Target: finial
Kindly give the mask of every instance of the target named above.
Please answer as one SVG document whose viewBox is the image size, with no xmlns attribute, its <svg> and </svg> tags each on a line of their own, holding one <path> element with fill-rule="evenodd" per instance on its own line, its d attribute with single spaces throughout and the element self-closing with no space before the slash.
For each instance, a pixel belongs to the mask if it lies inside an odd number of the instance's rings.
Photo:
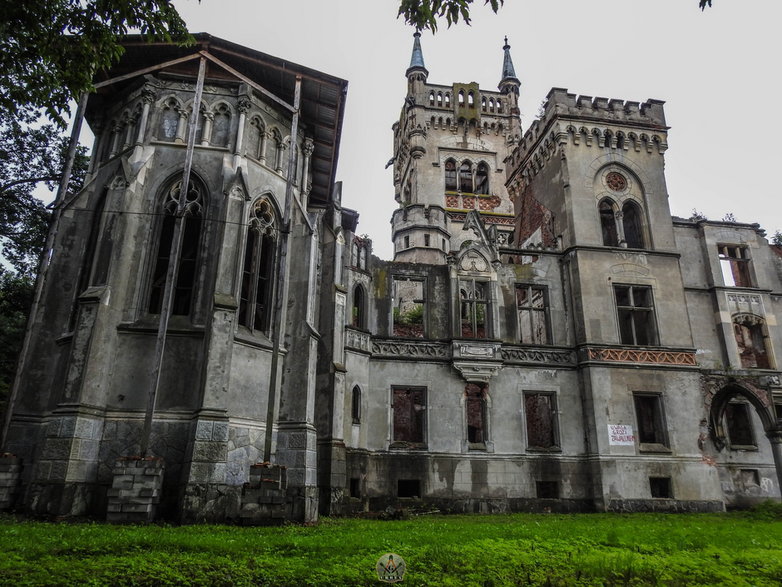
<svg viewBox="0 0 782 587">
<path fill-rule="evenodd" d="M 508 41 L 508 39 L 507 34 L 504 38 L 504 45 L 503 49 L 508 48 L 509 48 Z"/>
</svg>

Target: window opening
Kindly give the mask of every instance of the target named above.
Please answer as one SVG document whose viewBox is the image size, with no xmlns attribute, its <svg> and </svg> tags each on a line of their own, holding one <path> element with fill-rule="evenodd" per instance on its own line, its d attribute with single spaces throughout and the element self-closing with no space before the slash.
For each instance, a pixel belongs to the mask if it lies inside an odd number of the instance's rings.
<svg viewBox="0 0 782 587">
<path fill-rule="evenodd" d="M 424 441 L 425 403 L 425 390 L 420 388 L 394 388 L 393 393 L 393 442 L 398 443 L 403 443 L 407 445 L 422 445 Z"/>
<path fill-rule="evenodd" d="M 467 427 L 467 439 L 470 444 L 484 444 L 486 441 L 486 394 L 485 385 L 471 383 L 466 386 L 465 390 L 466 402 L 465 400 Z"/>
<path fill-rule="evenodd" d="M 394 278 L 393 283 L 393 336 L 413 338 L 423 338 L 425 333 L 424 325 L 425 313 L 424 281 L 401 278 Z"/>
<path fill-rule="evenodd" d="M 459 173 L 459 177 L 460 191 L 468 193 L 473 193 L 473 189 L 472 166 L 470 162 L 466 161 L 460 166 Z"/>
<path fill-rule="evenodd" d="M 477 166 L 476 175 L 476 187 L 475 192 L 479 194 L 489 194 L 489 172 L 488 165 L 482 162 Z"/>
<path fill-rule="evenodd" d="M 547 312 L 547 293 L 544 287 L 525 285 L 516 285 L 516 301 L 520 334 L 520 342 L 530 344 L 549 344 Z"/>
<path fill-rule="evenodd" d="M 457 191 L 457 183 L 456 164 L 453 159 L 448 159 L 445 163 L 445 191 Z"/>
<path fill-rule="evenodd" d="M 397 482 L 397 496 L 400 498 L 416 498 L 421 496 L 420 485 L 420 480 L 416 479 L 399 479 Z"/>
<path fill-rule="evenodd" d="M 353 498 L 361 498 L 360 483 L 360 478 L 350 478 L 349 487 L 349 496 Z"/>
<path fill-rule="evenodd" d="M 171 98 L 164 103 L 160 118 L 160 123 L 158 131 L 158 139 L 169 141 L 173 141 L 176 137 L 177 130 L 180 116 L 178 104 L 175 98 Z"/>
<path fill-rule="evenodd" d="M 766 369 L 770 368 L 769 356 L 766 349 L 765 338 L 762 319 L 758 317 L 745 315 L 741 316 L 734 316 L 733 328 L 741 363 L 741 368 L 757 368 Z"/>
<path fill-rule="evenodd" d="M 658 394 L 634 394 L 634 402 L 638 427 L 637 434 L 638 440 L 640 444 L 652 444 L 667 447 L 665 424 L 662 405 L 662 397 Z"/>
<path fill-rule="evenodd" d="M 603 242 L 604 246 L 618 246 L 618 236 L 614 209 L 610 201 L 606 199 L 600 202 L 599 207 L 599 211 Z"/>
<path fill-rule="evenodd" d="M 227 105 L 223 104 L 220 104 L 214 114 L 211 140 L 211 144 L 217 146 L 226 147 L 229 141 L 230 125 L 230 111 Z"/>
<path fill-rule="evenodd" d="M 651 498 L 664 498 L 668 499 L 673 498 L 673 494 L 671 484 L 671 477 L 649 477 Z"/>
<path fill-rule="evenodd" d="M 524 393 L 524 404 L 527 439 L 527 448 L 532 449 L 551 449 L 558 447 L 558 434 L 555 417 L 555 397 L 553 393 L 535 393 Z"/>
<path fill-rule="evenodd" d="M 743 246 L 723 245 L 718 245 L 719 258 L 724 282 L 725 286 L 736 287 L 752 287 L 749 268 L 749 258 L 747 248 Z"/>
<path fill-rule="evenodd" d="M 172 315 L 188 315 L 190 311 L 196 274 L 197 260 L 200 242 L 203 207 L 203 196 L 196 182 L 191 178 L 183 212 L 182 241 L 178 267 L 175 273 L 175 283 L 171 309 Z M 159 228 L 158 250 L 151 281 L 148 311 L 153 314 L 159 314 L 162 308 L 165 285 L 169 264 L 175 225 L 175 217 L 178 207 L 182 184 L 180 179 L 170 187 L 164 199 L 162 210 L 163 217 Z"/>
<path fill-rule="evenodd" d="M 357 385 L 352 389 L 351 400 L 351 408 L 352 424 L 359 424 L 361 417 L 361 388 Z"/>
<path fill-rule="evenodd" d="M 353 301 L 351 321 L 351 325 L 357 328 L 366 329 L 365 304 L 364 288 L 360 285 L 356 285 L 353 292 Z"/>
<path fill-rule="evenodd" d="M 555 481 L 536 481 L 536 495 L 538 499 L 559 499 L 559 483 Z"/>
<path fill-rule="evenodd" d="M 424 245 L 425 247 L 429 247 L 430 245 L 430 235 L 426 234 L 424 236 Z"/>
<path fill-rule="evenodd" d="M 438 93 L 437 96 L 437 105 L 438 107 L 442 107 L 443 103 L 443 97 L 442 93 Z"/>
<path fill-rule="evenodd" d="M 251 210 L 246 241 L 239 310 L 239 323 L 247 327 L 251 330 L 268 331 L 270 325 L 271 309 L 273 294 L 273 275 L 276 253 L 277 227 L 275 210 L 267 197 L 256 201 Z"/>
<path fill-rule="evenodd" d="M 445 107 L 450 107 L 451 98 L 449 93 L 446 93 L 444 97 L 445 105 Z"/>
<path fill-rule="evenodd" d="M 622 209 L 622 219 L 625 241 L 628 248 L 643 248 L 644 246 L 640 209 L 634 202 L 626 202 Z"/>
<path fill-rule="evenodd" d="M 751 422 L 751 418 L 748 404 L 741 402 L 729 402 L 725 408 L 725 421 L 730 445 L 732 449 L 749 447 L 756 448 L 757 446 L 753 434 Z"/>
<path fill-rule="evenodd" d="M 461 301 L 461 307 L 460 311 L 461 319 L 461 336 L 467 338 L 487 338 L 488 283 L 471 279 L 469 280 L 460 280 L 459 282 Z"/>
<path fill-rule="evenodd" d="M 617 307 L 620 336 L 621 343 L 631 345 L 657 345 L 657 340 L 651 287 L 645 286 L 615 285 L 614 289 Z"/>
</svg>

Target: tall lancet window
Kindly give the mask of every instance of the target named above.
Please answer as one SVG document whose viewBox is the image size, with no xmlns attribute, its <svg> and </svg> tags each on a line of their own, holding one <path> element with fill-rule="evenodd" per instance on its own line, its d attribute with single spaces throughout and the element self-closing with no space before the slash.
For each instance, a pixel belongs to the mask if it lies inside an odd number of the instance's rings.
<svg viewBox="0 0 782 587">
<path fill-rule="evenodd" d="M 229 141 L 230 127 L 230 110 L 226 104 L 221 104 L 215 109 L 214 114 L 211 141 L 212 145 L 224 147 L 228 145 Z"/>
<path fill-rule="evenodd" d="M 459 173 L 459 190 L 466 193 L 473 193 L 473 183 L 472 166 L 470 162 L 466 161 L 460 166 Z"/>
<path fill-rule="evenodd" d="M 452 159 L 448 159 L 445 163 L 445 191 L 457 191 L 457 185 L 456 162 Z"/>
<path fill-rule="evenodd" d="M 475 193 L 482 194 L 489 194 L 489 169 L 487 163 L 482 162 L 477 166 L 476 175 L 476 184 Z"/>
<path fill-rule="evenodd" d="M 278 224 L 274 208 L 269 198 L 260 198 L 252 205 L 248 226 L 241 288 L 239 312 L 239 323 L 253 331 L 269 332 L 271 309 L 273 297 L 274 272 Z"/>
<path fill-rule="evenodd" d="M 183 206 L 182 229 L 182 243 L 177 268 L 175 272 L 175 283 L 171 309 L 172 315 L 190 315 L 196 278 L 198 254 L 200 247 L 204 206 L 204 190 L 195 179 L 191 177 Z M 171 185 L 167 191 L 162 203 L 162 217 L 159 228 L 158 248 L 151 281 L 148 311 L 154 314 L 160 314 L 162 307 L 166 280 L 171 257 L 176 215 L 182 193 L 182 181 L 178 180 Z"/>
</svg>

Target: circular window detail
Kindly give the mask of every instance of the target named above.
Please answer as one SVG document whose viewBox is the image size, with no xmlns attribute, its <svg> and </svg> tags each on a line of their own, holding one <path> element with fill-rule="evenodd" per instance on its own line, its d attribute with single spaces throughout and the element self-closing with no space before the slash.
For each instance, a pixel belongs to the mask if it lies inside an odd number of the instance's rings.
<svg viewBox="0 0 782 587">
<path fill-rule="evenodd" d="M 627 181 L 625 177 L 620 173 L 614 171 L 607 173 L 605 181 L 608 187 L 612 190 L 616 192 L 624 191 L 627 187 Z"/>
</svg>

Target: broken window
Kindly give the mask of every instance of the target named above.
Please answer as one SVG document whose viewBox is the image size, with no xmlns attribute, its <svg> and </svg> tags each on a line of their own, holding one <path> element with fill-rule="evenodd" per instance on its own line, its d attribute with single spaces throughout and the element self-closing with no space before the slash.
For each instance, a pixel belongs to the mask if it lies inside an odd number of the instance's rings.
<svg viewBox="0 0 782 587">
<path fill-rule="evenodd" d="M 461 336 L 465 338 L 487 338 L 488 290 L 489 284 L 471 279 L 459 281 L 461 301 L 460 315 L 461 319 Z"/>
<path fill-rule="evenodd" d="M 547 317 L 546 289 L 544 287 L 516 284 L 516 300 L 520 339 L 521 343 L 534 344 L 549 344 L 548 322 Z"/>
<path fill-rule="evenodd" d="M 763 319 L 757 316 L 745 314 L 743 315 L 734 316 L 733 328 L 741 363 L 741 368 L 757 368 L 766 369 L 770 368 L 770 364 L 765 342 L 764 323 Z"/>
<path fill-rule="evenodd" d="M 351 400 L 351 409 L 352 423 L 356 424 L 360 424 L 361 412 L 361 388 L 357 385 L 352 389 Z"/>
<path fill-rule="evenodd" d="M 457 185 L 456 162 L 452 159 L 448 159 L 445 163 L 445 191 L 457 191 Z"/>
<path fill-rule="evenodd" d="M 475 193 L 482 194 L 489 194 L 489 169 L 487 163 L 482 162 L 477 166 L 476 175 L 476 184 Z"/>
<path fill-rule="evenodd" d="M 366 307 L 364 288 L 359 284 L 355 286 L 353 293 L 353 300 L 351 321 L 351 325 L 357 328 L 366 329 L 366 314 L 365 305 Z"/>
<path fill-rule="evenodd" d="M 725 408 L 725 423 L 730 447 L 734 449 L 751 447 L 758 448 L 753 436 L 749 404 L 742 402 L 729 402 Z"/>
<path fill-rule="evenodd" d="M 615 247 L 619 245 L 614 206 L 612 201 L 606 198 L 601 201 L 599 205 L 599 212 L 603 243 L 606 246 L 613 246 Z"/>
<path fill-rule="evenodd" d="M 555 415 L 555 397 L 554 393 L 533 392 L 524 394 L 524 406 L 528 449 L 553 449 L 558 448 L 558 433 Z"/>
<path fill-rule="evenodd" d="M 197 271 L 197 259 L 200 246 L 203 206 L 203 193 L 198 184 L 191 178 L 183 206 L 181 245 L 177 269 L 175 273 L 174 291 L 170 310 L 173 315 L 188 315 L 190 312 Z M 148 311 L 153 314 L 158 314 L 162 311 L 164 293 L 174 236 L 175 220 L 181 194 L 182 180 L 173 183 L 167 192 L 163 202 L 159 232 L 157 254 L 151 279 Z"/>
<path fill-rule="evenodd" d="M 746 246 L 723 245 L 718 245 L 719 258 L 724 282 L 724 285 L 734 287 L 752 287 L 752 282 L 750 276 L 748 251 Z"/>
<path fill-rule="evenodd" d="M 658 345 L 651 287 L 635 285 L 615 285 L 614 289 L 617 307 L 620 338 L 621 344 L 634 345 Z"/>
<path fill-rule="evenodd" d="M 652 449 L 662 447 L 667 447 L 667 439 L 662 402 L 662 396 L 659 394 L 643 393 L 637 393 L 633 395 L 637 422 L 637 437 L 640 445 L 657 445 L 655 446 L 640 447 L 643 449 Z"/>
<path fill-rule="evenodd" d="M 622 206 L 622 222 L 623 226 L 625 243 L 628 248 L 644 248 L 641 211 L 638 205 L 633 202 L 629 201 Z"/>
<path fill-rule="evenodd" d="M 275 261 L 277 230 L 276 214 L 269 198 L 259 198 L 251 208 L 247 233 L 238 318 L 240 324 L 252 330 L 266 331 L 270 328 L 271 307 L 273 295 L 273 274 Z"/>
<path fill-rule="evenodd" d="M 459 190 L 466 193 L 473 193 L 473 186 L 472 165 L 469 161 L 465 161 L 459 168 Z"/>
<path fill-rule="evenodd" d="M 411 446 L 423 445 L 424 441 L 425 413 L 425 388 L 393 388 L 393 442 L 406 446 Z"/>
<path fill-rule="evenodd" d="M 472 445 L 483 445 L 486 441 L 486 385 L 470 383 L 466 385 L 465 392 L 466 399 L 465 402 L 466 410 L 467 432 L 468 443 Z"/>
<path fill-rule="evenodd" d="M 668 499 L 673 498 L 672 486 L 670 477 L 649 477 L 651 498 L 664 498 Z"/>
<path fill-rule="evenodd" d="M 425 334 L 424 322 L 425 314 L 424 280 L 395 277 L 393 281 L 393 336 L 413 338 L 423 338 Z"/>
</svg>

